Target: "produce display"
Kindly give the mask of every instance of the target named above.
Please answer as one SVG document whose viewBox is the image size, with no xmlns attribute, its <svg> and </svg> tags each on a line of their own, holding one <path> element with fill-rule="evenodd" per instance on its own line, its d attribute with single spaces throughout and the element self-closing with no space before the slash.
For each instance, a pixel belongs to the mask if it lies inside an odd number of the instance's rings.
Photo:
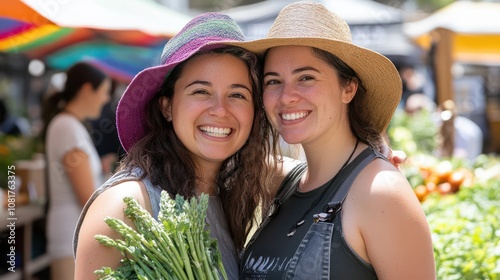
<svg viewBox="0 0 500 280">
<path fill-rule="evenodd" d="M 430 118 L 429 114 L 423 112 L 415 118 L 400 113 L 396 114 L 388 130 L 392 148 L 405 151 L 408 157 L 401 170 L 406 176 L 414 190 L 416 196 L 421 202 L 428 221 L 432 236 L 437 275 L 437 279 L 453 280 L 457 279 L 478 280 L 491 280 L 500 279 L 500 155 L 479 155 L 473 162 L 455 158 L 441 158 L 434 156 L 439 137 L 437 128 Z"/>
<path fill-rule="evenodd" d="M 208 204 L 208 195 L 203 194 L 197 199 L 184 200 L 183 196 L 177 195 L 174 201 L 165 190 L 161 192 L 160 211 L 157 222 L 148 211 L 141 207 L 136 200 L 131 197 L 126 197 L 124 201 L 126 205 L 125 215 L 133 221 L 136 229 L 129 226 L 121 220 L 113 218 L 108 218 L 104 220 L 110 227 L 121 235 L 122 239 L 112 239 L 103 235 L 97 235 L 96 239 L 103 245 L 115 248 L 121 252 L 124 257 L 121 261 L 121 265 L 115 270 L 108 267 L 104 267 L 96 272 L 100 279 L 112 280 L 126 279 L 155 280 L 167 279 L 204 280 L 227 279 L 217 241 L 211 237 L 205 221 Z"/>
<path fill-rule="evenodd" d="M 432 235 L 437 274 L 437 279 L 455 280 L 470 279 L 492 280 L 500 278 L 500 180 L 491 180 L 481 184 L 475 184 L 468 188 L 464 188 L 452 195 L 431 194 L 422 204 L 428 220 Z"/>
<path fill-rule="evenodd" d="M 414 190 L 417 197 L 421 202 L 425 200 L 429 194 L 438 193 L 442 195 L 456 193 L 462 188 L 472 186 L 475 180 L 474 172 L 464 164 L 463 160 L 450 160 L 446 159 L 440 160 L 434 157 L 425 155 L 420 155 L 408 159 L 408 163 L 402 169 Z"/>
</svg>

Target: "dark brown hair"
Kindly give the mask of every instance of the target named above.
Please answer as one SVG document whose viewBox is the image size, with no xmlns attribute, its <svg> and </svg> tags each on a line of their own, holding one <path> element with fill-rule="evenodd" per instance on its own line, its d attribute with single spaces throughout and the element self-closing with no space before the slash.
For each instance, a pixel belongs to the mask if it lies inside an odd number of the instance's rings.
<svg viewBox="0 0 500 280">
<path fill-rule="evenodd" d="M 314 55 L 323 60 L 331 66 L 336 71 L 341 84 L 345 86 L 354 81 L 358 81 L 358 88 L 353 99 L 349 104 L 348 111 L 348 116 L 351 130 L 355 137 L 360 141 L 378 150 L 378 147 L 384 142 L 384 135 L 381 135 L 373 126 L 369 117 L 366 113 L 366 108 L 361 107 L 364 102 L 362 102 L 363 99 L 368 98 L 362 81 L 354 70 L 342 60 L 329 52 L 313 47 L 312 50 Z"/>
<path fill-rule="evenodd" d="M 191 58 L 205 54 L 230 54 L 242 60 L 249 69 L 249 77 L 252 84 L 252 90 L 255 114 L 252 128 L 249 138 L 242 148 L 223 162 L 217 178 L 219 194 L 236 249 L 241 251 L 251 227 L 255 224 L 255 211 L 259 204 L 268 205 L 269 195 L 267 187 L 271 182 L 274 169 L 269 169 L 268 155 L 274 151 L 269 137 L 270 125 L 264 113 L 260 85 L 261 73 L 257 58 L 254 54 L 238 47 L 226 47 L 198 53 Z M 174 68 L 167 76 L 160 90 L 146 107 L 147 117 L 146 135 L 132 147 L 122 163 L 120 169 L 125 169 L 136 166 L 141 168 L 144 172 L 143 177 L 148 177 L 154 185 L 158 185 L 172 196 L 179 194 L 185 197 L 191 197 L 196 195 L 197 176 L 196 167 L 187 148 L 183 145 L 175 133 L 171 122 L 166 121 L 160 110 L 159 99 L 164 96 L 170 99 L 173 97 L 175 83 L 183 72 L 184 66 L 189 59 Z"/>
<path fill-rule="evenodd" d="M 108 78 L 106 74 L 97 68 L 87 63 L 79 62 L 70 67 L 66 72 L 66 81 L 63 90 L 53 94 L 43 101 L 42 110 L 42 119 L 44 123 L 44 127 L 42 133 L 42 139 L 45 139 L 46 130 L 52 118 L 63 110 L 64 110 L 65 106 L 74 99 L 84 84 L 89 83 L 95 91 L 102 84 L 104 80 Z"/>
</svg>

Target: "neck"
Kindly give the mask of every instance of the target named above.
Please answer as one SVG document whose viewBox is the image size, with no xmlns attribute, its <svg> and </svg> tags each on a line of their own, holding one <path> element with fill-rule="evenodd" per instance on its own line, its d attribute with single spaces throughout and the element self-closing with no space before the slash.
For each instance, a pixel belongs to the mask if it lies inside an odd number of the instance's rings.
<svg viewBox="0 0 500 280">
<path fill-rule="evenodd" d="M 220 164 L 209 163 L 205 163 L 201 169 L 200 167 L 200 173 L 197 180 L 197 194 L 205 193 L 211 196 L 218 195 L 218 188 L 216 182 L 217 176 L 220 171 Z"/>
<path fill-rule="evenodd" d="M 337 174 L 353 152 L 357 141 L 353 135 L 349 135 L 349 137 L 343 137 L 341 141 L 337 140 L 328 145 L 305 145 L 303 146 L 308 165 L 307 171 L 300 181 L 300 190 L 304 192 L 313 190 L 321 186 L 327 182 Z M 355 158 L 358 153 L 357 150 L 363 145 L 359 144 L 350 161 Z"/>
<path fill-rule="evenodd" d="M 70 103 L 64 108 L 62 112 L 69 114 L 73 116 L 79 120 L 82 121 L 85 117 L 79 109 L 74 103 Z"/>
</svg>

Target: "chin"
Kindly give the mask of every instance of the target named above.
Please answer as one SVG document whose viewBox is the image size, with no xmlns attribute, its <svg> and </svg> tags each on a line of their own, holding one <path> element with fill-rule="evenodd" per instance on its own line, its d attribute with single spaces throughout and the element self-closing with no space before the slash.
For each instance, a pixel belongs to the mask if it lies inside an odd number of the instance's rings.
<svg viewBox="0 0 500 280">
<path fill-rule="evenodd" d="M 286 136 L 288 137 L 283 137 L 283 140 L 287 143 L 292 145 L 294 144 L 298 144 L 302 143 L 303 138 L 295 136 Z"/>
</svg>

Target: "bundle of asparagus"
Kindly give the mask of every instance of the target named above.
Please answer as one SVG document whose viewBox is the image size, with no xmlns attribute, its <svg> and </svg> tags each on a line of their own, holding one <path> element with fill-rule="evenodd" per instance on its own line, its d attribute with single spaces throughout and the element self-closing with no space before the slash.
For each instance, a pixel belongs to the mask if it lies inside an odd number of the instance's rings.
<svg viewBox="0 0 500 280">
<path fill-rule="evenodd" d="M 121 265 L 115 270 L 105 266 L 95 272 L 101 279 L 109 280 L 128 279 L 152 280 L 160 279 L 211 280 L 227 278 L 222 262 L 222 258 L 215 239 L 211 238 L 205 221 L 208 204 L 208 195 L 202 194 L 198 199 L 194 198 L 186 200 L 178 194 L 174 201 L 166 191 L 162 191 L 158 221 L 153 218 L 148 211 L 141 207 L 136 200 L 131 197 L 123 198 L 127 207 L 124 211 L 125 215 L 132 220 L 136 228 L 132 228 L 119 219 L 111 218 L 104 219 L 107 225 L 121 235 L 122 239 L 112 239 L 103 235 L 95 235 L 96 239 L 103 245 L 118 249 L 124 257 L 121 261 Z"/>
</svg>

